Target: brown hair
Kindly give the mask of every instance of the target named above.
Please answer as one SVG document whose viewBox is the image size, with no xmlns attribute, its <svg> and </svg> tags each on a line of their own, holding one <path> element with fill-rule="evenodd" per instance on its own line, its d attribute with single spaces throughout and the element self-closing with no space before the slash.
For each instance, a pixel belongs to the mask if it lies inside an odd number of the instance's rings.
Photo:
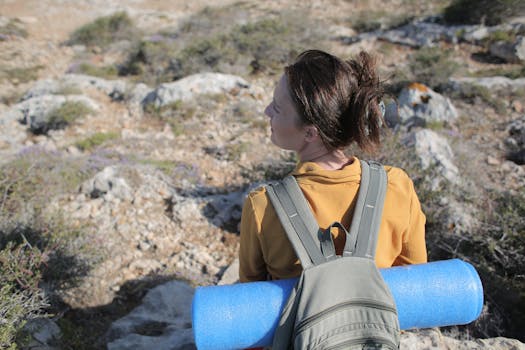
<svg viewBox="0 0 525 350">
<path fill-rule="evenodd" d="M 355 141 L 362 150 L 372 150 L 380 144 L 380 130 L 383 123 L 382 113 L 379 106 L 384 90 L 376 72 L 374 59 L 364 51 L 360 52 L 357 58 L 346 61 L 320 50 L 309 50 L 300 54 L 295 62 L 285 68 L 291 94 L 295 101 L 296 105 L 304 123 L 316 126 L 323 141 L 326 146 L 335 149 L 343 149 Z"/>
</svg>

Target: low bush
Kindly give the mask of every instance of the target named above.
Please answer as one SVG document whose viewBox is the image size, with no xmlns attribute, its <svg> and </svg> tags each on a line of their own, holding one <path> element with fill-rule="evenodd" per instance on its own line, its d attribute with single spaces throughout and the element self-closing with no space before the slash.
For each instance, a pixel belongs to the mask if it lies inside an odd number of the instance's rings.
<svg viewBox="0 0 525 350">
<path fill-rule="evenodd" d="M 369 32 L 377 30 L 384 30 L 401 26 L 410 22 L 413 18 L 413 16 L 409 14 L 399 14 L 397 15 L 385 10 L 375 10 L 373 11 L 361 12 L 355 15 L 350 21 L 351 27 L 358 32 Z"/>
<path fill-rule="evenodd" d="M 471 75 L 475 77 L 480 77 L 501 76 L 506 77 L 510 79 L 517 79 L 525 77 L 525 65 L 518 65 L 510 67 L 493 68 L 481 70 Z"/>
<path fill-rule="evenodd" d="M 14 344 L 17 337 L 28 320 L 42 315 L 44 311 L 49 305 L 43 292 L 39 289 L 38 285 L 41 281 L 43 264 L 47 262 L 47 254 L 34 247 L 27 241 L 21 244 L 16 244 L 12 241 L 0 245 L 0 348 L 17 348 Z"/>
<path fill-rule="evenodd" d="M 242 18 L 233 15 L 235 8 L 217 9 L 223 21 L 215 19 L 203 24 L 196 17 L 173 33 L 164 32 L 142 40 L 129 55 L 126 61 L 120 66 L 119 73 L 123 75 L 135 75 L 141 80 L 151 85 L 179 79 L 190 74 L 207 71 L 214 71 L 242 75 L 279 69 L 305 48 L 323 48 L 326 35 L 320 30 L 321 26 L 300 14 L 288 14 L 268 15 L 259 20 L 238 24 Z M 227 26 L 218 26 L 224 21 L 225 13 L 229 14 L 230 22 Z M 206 10 L 199 15 L 209 18 L 211 10 Z"/>
<path fill-rule="evenodd" d="M 24 151 L 14 160 L 3 165 L 0 170 L 0 348 L 17 348 L 16 342 L 22 347 L 19 337 L 26 321 L 38 316 L 45 316 L 52 302 L 53 290 L 71 287 L 84 275 L 99 253 L 92 251 L 83 234 L 83 228 L 71 225 L 60 212 L 49 208 L 51 198 L 67 193 L 74 193 L 81 183 L 104 165 L 101 161 L 89 158 L 83 159 L 70 159 L 61 154 L 47 152 L 34 147 Z M 41 289 L 44 281 L 46 285 L 46 293 Z"/>
<path fill-rule="evenodd" d="M 461 100 L 470 104 L 475 104 L 484 103 L 488 105 L 494 109 L 497 113 L 502 115 L 506 113 L 506 108 L 505 104 L 501 98 L 494 96 L 488 88 L 474 84 L 463 85 L 459 90 L 451 91 L 447 91 L 447 94 L 453 98 Z"/>
<path fill-rule="evenodd" d="M 193 102 L 184 102 L 179 100 L 173 103 L 160 107 L 158 107 L 153 104 L 148 104 L 144 106 L 144 110 L 147 116 L 152 117 L 163 123 L 167 124 L 171 127 L 172 131 L 175 136 L 182 135 L 184 132 L 188 121 L 194 117 L 198 108 Z"/>
<path fill-rule="evenodd" d="M 104 133 L 100 132 L 94 134 L 89 137 L 79 141 L 76 144 L 77 148 L 83 151 L 89 151 L 96 147 L 97 147 L 103 144 L 107 141 L 113 140 L 118 138 L 119 134 L 115 132 L 108 132 Z"/>
<path fill-rule="evenodd" d="M 79 44 L 89 46 L 96 46 L 101 48 L 105 48 L 115 42 L 123 40 L 134 40 L 140 33 L 129 16 L 124 12 L 118 12 L 112 15 L 99 18 L 94 21 L 83 26 L 76 30 L 72 33 L 68 42 L 69 45 Z"/>
<path fill-rule="evenodd" d="M 413 80 L 424 84 L 436 90 L 440 90 L 443 84 L 447 83 L 449 78 L 459 69 L 459 64 L 453 60 L 451 52 L 445 49 L 437 47 L 433 47 L 431 48 L 423 48 L 417 51 L 411 56 L 409 64 L 411 74 Z"/>
<path fill-rule="evenodd" d="M 0 67 L 0 81 L 5 80 L 9 81 L 14 84 L 26 83 L 37 79 L 39 71 L 44 67 L 40 66 L 31 66 L 33 67 L 21 68 L 14 68 Z"/>
<path fill-rule="evenodd" d="M 454 0 L 451 4 L 444 9 L 443 15 L 445 22 L 453 24 L 476 24 L 495 25 L 500 24 L 509 18 L 525 14 L 525 3 L 521 0 L 500 0 L 496 1 L 492 0 Z"/>
<path fill-rule="evenodd" d="M 127 60 L 118 66 L 119 75 L 124 76 L 136 76 L 138 80 L 150 85 L 156 85 L 163 82 L 173 81 L 173 74 L 168 73 L 173 69 L 173 58 L 177 53 L 180 45 L 175 41 L 161 36 L 153 41 L 146 39 L 136 43 L 131 51 L 128 55 Z"/>
<path fill-rule="evenodd" d="M 107 79 L 116 78 L 118 75 L 118 69 L 115 65 L 101 66 L 97 66 L 86 62 L 80 64 L 69 72 L 72 73 L 84 74 L 93 76 Z"/>
<path fill-rule="evenodd" d="M 92 109 L 87 106 L 83 103 L 78 101 L 66 101 L 60 106 L 56 108 L 49 112 L 47 116 L 47 122 L 42 126 L 33 131 L 34 133 L 39 134 L 45 134 L 50 130 L 54 130 L 63 129 L 73 123 L 76 119 L 82 118 L 91 113 L 93 113 Z"/>
<path fill-rule="evenodd" d="M 27 31 L 23 28 L 22 24 L 19 20 L 15 19 L 9 19 L 4 25 L 0 25 L 0 40 L 1 42 L 4 37 L 6 38 L 12 36 L 26 38 L 28 35 Z"/>
<path fill-rule="evenodd" d="M 449 78 L 462 70 L 462 66 L 454 60 L 451 50 L 446 49 L 439 47 L 426 47 L 414 51 L 409 55 L 407 64 L 387 74 L 387 79 L 385 88 L 388 94 L 395 95 L 399 94 L 402 89 L 412 82 L 417 82 L 428 86 L 437 92 L 441 92 L 448 84 Z"/>
</svg>

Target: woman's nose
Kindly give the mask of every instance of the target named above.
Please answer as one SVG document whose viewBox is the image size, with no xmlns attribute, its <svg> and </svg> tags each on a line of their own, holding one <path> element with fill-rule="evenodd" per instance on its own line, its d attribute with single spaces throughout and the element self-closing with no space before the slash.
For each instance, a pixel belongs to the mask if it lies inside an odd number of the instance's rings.
<svg viewBox="0 0 525 350">
<path fill-rule="evenodd" d="M 271 111 L 271 104 L 270 104 L 265 108 L 264 113 L 267 117 L 272 118 Z"/>
</svg>

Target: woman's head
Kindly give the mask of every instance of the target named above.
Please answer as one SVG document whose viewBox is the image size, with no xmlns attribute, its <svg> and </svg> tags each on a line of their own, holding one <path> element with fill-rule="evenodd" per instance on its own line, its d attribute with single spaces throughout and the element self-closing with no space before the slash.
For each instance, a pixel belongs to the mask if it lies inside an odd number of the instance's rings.
<svg viewBox="0 0 525 350">
<path fill-rule="evenodd" d="M 367 52 L 361 52 L 356 59 L 345 61 L 320 50 L 309 50 L 300 54 L 295 62 L 285 68 L 284 78 L 298 115 L 303 125 L 311 125 L 315 127 L 326 147 L 333 149 L 342 149 L 355 141 L 361 149 L 369 150 L 380 144 L 380 129 L 383 123 L 382 113 L 379 104 L 383 95 L 383 89 L 375 69 L 375 62 Z"/>
</svg>

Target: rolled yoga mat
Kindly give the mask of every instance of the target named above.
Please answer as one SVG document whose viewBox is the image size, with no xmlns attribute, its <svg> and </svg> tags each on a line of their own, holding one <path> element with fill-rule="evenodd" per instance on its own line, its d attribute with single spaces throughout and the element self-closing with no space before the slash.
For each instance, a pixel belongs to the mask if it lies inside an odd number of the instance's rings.
<svg viewBox="0 0 525 350">
<path fill-rule="evenodd" d="M 230 285 L 198 287 L 195 292 L 192 308 L 193 328 L 196 346 L 200 350 L 213 350 L 240 349 L 271 345 L 280 314 L 297 279 L 244 283 Z M 466 324 L 473 321 L 480 315 L 483 304 L 483 290 L 479 276 L 473 266 L 458 259 L 451 259 L 416 265 L 411 265 L 380 269 L 381 274 L 392 293 L 396 303 L 401 329 L 437 327 Z"/>
</svg>

